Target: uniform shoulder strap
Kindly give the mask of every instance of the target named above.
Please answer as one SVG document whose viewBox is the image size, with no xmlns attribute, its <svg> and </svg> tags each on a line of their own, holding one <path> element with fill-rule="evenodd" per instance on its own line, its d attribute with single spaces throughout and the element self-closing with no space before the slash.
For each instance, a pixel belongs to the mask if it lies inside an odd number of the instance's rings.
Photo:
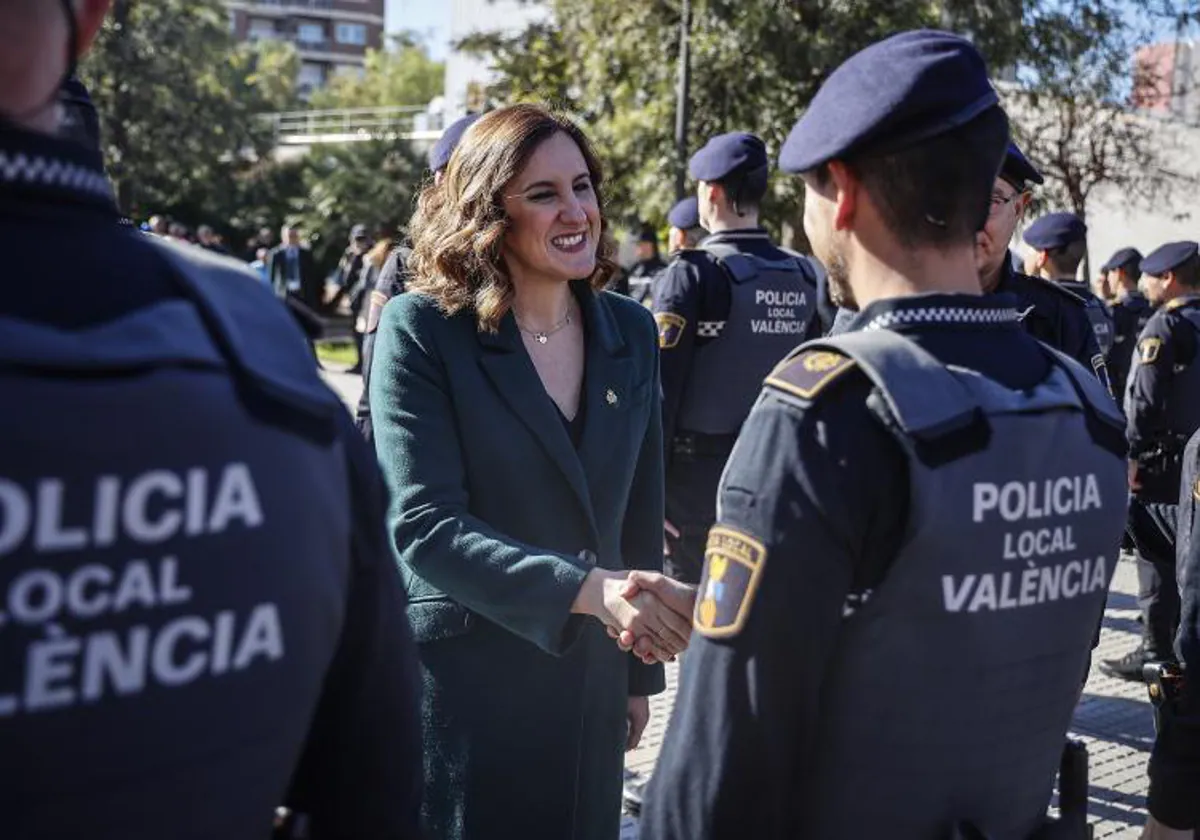
<svg viewBox="0 0 1200 840">
<path fill-rule="evenodd" d="M 235 261 L 200 249 L 168 242 L 156 237 L 147 237 L 145 241 L 159 252 L 172 268 L 187 297 L 197 308 L 209 332 L 232 371 L 245 383 L 272 400 L 320 419 L 332 419 L 340 407 L 337 399 L 321 380 L 299 330 L 285 308 L 250 274 Z"/>
<path fill-rule="evenodd" d="M 980 405 L 975 395 L 932 355 L 911 341 L 892 331 L 883 329 L 848 333 L 807 343 L 771 374 L 767 383 L 809 399 L 814 398 L 832 379 L 851 366 L 859 367 L 877 388 L 900 430 L 914 439 L 928 441 L 965 428 L 978 420 Z M 806 397 L 795 388 L 798 383 L 812 395 Z M 823 367 L 822 378 L 813 381 Z"/>
</svg>

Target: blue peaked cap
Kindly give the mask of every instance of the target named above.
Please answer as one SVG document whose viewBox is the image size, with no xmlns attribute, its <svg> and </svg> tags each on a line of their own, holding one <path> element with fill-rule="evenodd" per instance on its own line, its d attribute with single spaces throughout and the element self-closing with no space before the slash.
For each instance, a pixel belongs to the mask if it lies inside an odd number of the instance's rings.
<svg viewBox="0 0 1200 840">
<path fill-rule="evenodd" d="M 1001 177 L 1013 184 L 1018 189 L 1024 189 L 1028 183 L 1039 184 L 1044 184 L 1044 177 L 1033 165 L 1014 142 L 1010 141 L 1000 173 Z"/>
<path fill-rule="evenodd" d="M 1038 219 L 1024 232 L 1023 239 L 1026 244 L 1039 251 L 1050 251 L 1065 247 L 1075 242 L 1085 240 L 1087 233 L 1086 225 L 1079 217 L 1071 213 L 1060 212 L 1049 214 Z"/>
<path fill-rule="evenodd" d="M 688 230 L 700 226 L 698 207 L 698 199 L 694 196 L 684 199 L 675 204 L 668 214 L 667 218 L 669 225 L 682 230 Z"/>
<path fill-rule="evenodd" d="M 1161 276 L 1176 269 L 1186 261 L 1196 256 L 1200 247 L 1195 241 L 1181 241 L 1166 244 L 1157 249 L 1147 256 L 1140 264 L 1140 268 L 1143 273 L 1155 276 Z"/>
<path fill-rule="evenodd" d="M 480 118 L 481 114 L 469 114 L 452 123 L 443 133 L 429 153 L 428 160 L 429 168 L 434 172 L 444 169 L 449 163 L 451 156 L 467 130 Z"/>
<path fill-rule="evenodd" d="M 697 180 L 709 182 L 719 181 L 737 171 L 749 171 L 766 168 L 768 163 L 764 141 L 755 135 L 744 132 L 733 132 L 713 137 L 689 159 L 688 171 L 691 177 Z"/>
<path fill-rule="evenodd" d="M 1000 102 L 989 81 L 986 64 L 977 49 L 963 37 L 936 30 L 917 30 L 897 34 L 860 51 L 837 68 L 820 88 L 808 109 L 792 129 L 780 152 L 779 167 L 788 172 L 806 172 L 830 161 L 865 152 L 894 152 L 962 126 Z"/>
</svg>

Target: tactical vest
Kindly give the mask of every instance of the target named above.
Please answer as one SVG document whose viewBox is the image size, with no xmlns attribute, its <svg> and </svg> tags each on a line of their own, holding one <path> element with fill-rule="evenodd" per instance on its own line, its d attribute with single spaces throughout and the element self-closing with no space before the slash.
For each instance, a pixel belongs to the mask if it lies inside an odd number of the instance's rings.
<svg viewBox="0 0 1200 840">
<path fill-rule="evenodd" d="M 1171 419 L 1173 432 L 1190 437 L 1200 426 L 1200 295 L 1175 299 L 1164 306 L 1164 310 L 1179 316 L 1192 330 L 1195 341 L 1193 345 L 1195 351 L 1190 358 L 1176 358 L 1174 376 L 1169 399 L 1168 412 Z"/>
<path fill-rule="evenodd" d="M 730 310 L 724 323 L 699 322 L 698 336 L 712 338 L 695 350 L 690 379 L 677 422 L 680 430 L 715 435 L 736 434 L 747 417 L 767 374 L 792 350 L 808 337 L 816 316 L 816 291 L 812 279 L 796 257 L 774 261 L 741 251 L 729 244 L 710 244 L 702 249 L 714 255 L 730 280 Z"/>
<path fill-rule="evenodd" d="M 1121 419 L 1104 388 L 1091 374 L 1049 347 L 1053 371 L 1030 391 L 1012 391 L 970 370 L 946 366 L 914 343 L 892 331 L 853 332 L 808 344 L 804 350 L 827 348 L 853 358 L 876 386 L 868 402 L 907 452 L 910 476 L 909 521 L 904 541 L 883 583 L 845 623 L 827 675 L 806 803 L 797 836 L 821 840 L 876 837 L 915 840 L 944 837 L 959 820 L 973 825 L 992 840 L 1026 840 L 1045 815 L 1068 725 L 1080 693 L 1115 563 L 1127 502 Z M 962 443 L 969 428 L 986 444 L 972 448 Z"/>
<path fill-rule="evenodd" d="M 1062 287 L 1082 298 L 1086 304 L 1085 311 L 1094 333 L 1101 353 L 1107 357 L 1114 343 L 1114 333 L 1112 316 L 1103 302 L 1093 294 L 1087 284 L 1073 281 L 1055 281 Z"/>
<path fill-rule="evenodd" d="M 15 835 L 162 837 L 164 808 L 186 823 L 188 836 L 246 837 L 268 825 L 305 740 L 341 630 L 350 578 L 351 508 L 348 468 L 335 426 L 339 403 L 318 378 L 302 338 L 279 302 L 253 278 L 221 258 L 146 237 L 170 266 L 185 297 L 156 303 L 112 321 L 75 331 L 0 317 L 0 385 L 8 409 L 0 417 L 0 575 L 0 778 L 5 778 L 6 832 Z M 179 817 L 197 800 L 217 804 Z"/>
</svg>

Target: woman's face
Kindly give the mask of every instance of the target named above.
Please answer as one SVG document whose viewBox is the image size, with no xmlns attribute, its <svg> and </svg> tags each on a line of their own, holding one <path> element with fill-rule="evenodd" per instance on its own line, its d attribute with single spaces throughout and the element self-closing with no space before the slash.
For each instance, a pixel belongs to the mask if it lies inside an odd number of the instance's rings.
<svg viewBox="0 0 1200 840">
<path fill-rule="evenodd" d="M 534 280 L 562 282 L 590 277 L 595 270 L 601 227 L 600 207 L 585 160 L 579 148 L 569 135 L 559 131 L 537 147 L 525 168 L 504 190 L 504 208 L 509 220 L 503 246 L 504 259 L 515 282 Z"/>
</svg>

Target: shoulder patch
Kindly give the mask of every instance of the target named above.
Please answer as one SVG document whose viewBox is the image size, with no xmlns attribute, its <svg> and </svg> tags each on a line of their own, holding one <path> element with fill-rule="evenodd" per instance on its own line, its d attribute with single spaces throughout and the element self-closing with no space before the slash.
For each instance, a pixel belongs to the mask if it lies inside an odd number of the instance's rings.
<svg viewBox="0 0 1200 840">
<path fill-rule="evenodd" d="M 1193 485 L 1192 492 L 1194 500 L 1200 501 L 1200 478 L 1197 478 Z"/>
<path fill-rule="evenodd" d="M 812 400 L 832 382 L 839 378 L 842 374 L 856 366 L 856 362 L 851 358 L 840 353 L 827 350 L 808 350 L 782 362 L 765 380 L 765 384 L 806 400 Z"/>
<path fill-rule="evenodd" d="M 710 638 L 727 638 L 737 635 L 744 626 L 760 580 L 767 553 L 762 543 L 737 529 L 725 526 L 714 526 L 709 533 L 705 556 L 705 563 L 694 614 L 694 627 L 700 634 Z"/>
<path fill-rule="evenodd" d="M 1157 360 L 1163 343 L 1162 339 L 1158 337 L 1148 337 L 1141 340 L 1138 345 L 1139 359 L 1142 364 L 1150 364 Z"/>
<path fill-rule="evenodd" d="M 687 319 L 673 312 L 659 312 L 654 314 L 654 318 L 657 325 L 659 338 L 659 345 L 661 349 L 671 349 L 677 346 L 687 325 Z"/>
</svg>

